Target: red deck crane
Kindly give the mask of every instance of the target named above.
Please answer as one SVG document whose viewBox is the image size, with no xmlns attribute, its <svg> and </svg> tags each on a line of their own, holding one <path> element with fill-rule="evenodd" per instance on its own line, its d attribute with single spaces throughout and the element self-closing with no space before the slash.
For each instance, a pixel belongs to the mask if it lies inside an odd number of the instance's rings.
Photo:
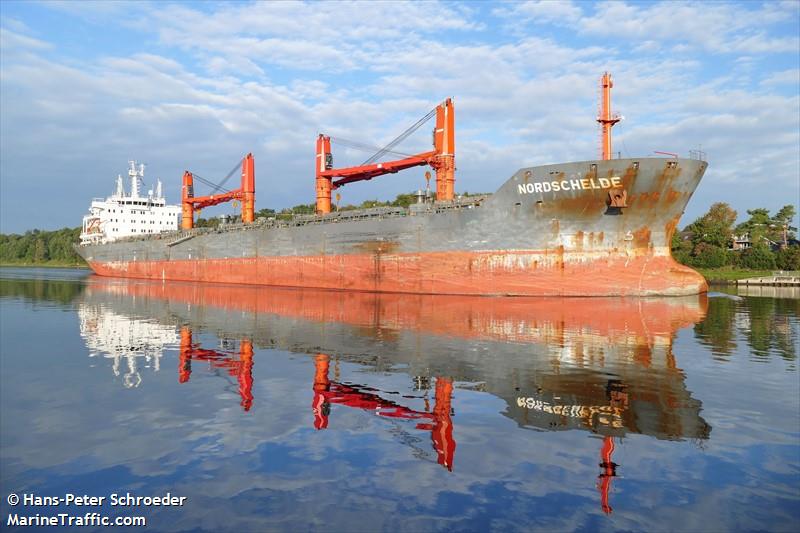
<svg viewBox="0 0 800 533">
<path fill-rule="evenodd" d="M 359 166 L 334 169 L 331 148 L 331 138 L 323 134 L 318 135 L 316 147 L 316 214 L 325 214 L 331 212 L 331 191 L 346 184 L 358 181 L 369 180 L 375 177 L 417 166 L 430 165 L 436 173 L 436 196 L 439 201 L 452 200 L 454 196 L 455 166 L 455 157 L 454 108 L 452 99 L 448 98 L 421 120 L 397 139 L 401 140 L 435 114 L 436 118 L 433 136 L 433 150 L 397 160 L 384 162 L 373 162 L 379 157 L 389 152 L 389 147 L 383 149 L 363 164 Z"/>
<path fill-rule="evenodd" d="M 181 228 L 185 230 L 194 228 L 194 211 L 198 210 L 225 202 L 237 200 L 241 202 L 242 210 L 242 222 L 246 224 L 254 222 L 255 213 L 255 184 L 254 159 L 251 152 L 242 160 L 241 187 L 235 190 L 204 196 L 194 196 L 194 178 L 199 177 L 186 170 L 183 176 L 182 191 L 182 221 Z"/>
</svg>

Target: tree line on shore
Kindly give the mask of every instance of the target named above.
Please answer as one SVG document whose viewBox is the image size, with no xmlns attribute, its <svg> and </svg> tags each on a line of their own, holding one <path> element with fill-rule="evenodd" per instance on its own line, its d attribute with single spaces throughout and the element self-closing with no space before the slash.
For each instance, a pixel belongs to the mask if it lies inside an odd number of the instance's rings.
<svg viewBox="0 0 800 533">
<path fill-rule="evenodd" d="M 783 206 L 774 216 L 765 208 L 747 210 L 748 219 L 736 226 L 737 212 L 725 203 L 714 203 L 707 212 L 673 236 L 671 244 L 673 256 L 681 263 L 698 268 L 718 268 L 728 266 L 756 270 L 800 270 L 800 244 L 795 239 L 796 228 L 790 225 L 796 213 L 793 205 Z M 0 234 L 0 263 L 82 265 L 84 261 L 74 252 L 73 245 L 79 241 L 81 227 L 51 231 L 31 230 L 21 234 Z M 392 201 L 367 200 L 358 205 L 346 205 L 337 208 L 341 211 L 378 207 L 407 207 L 417 200 L 413 194 L 400 194 Z M 281 210 L 265 209 L 258 211 L 257 217 L 285 220 L 297 215 L 306 215 L 315 213 L 315 204 L 302 204 Z M 198 218 L 196 227 L 216 227 L 221 219 L 215 217 L 207 219 Z"/>
<path fill-rule="evenodd" d="M 767 208 L 747 209 L 748 219 L 736 226 L 737 214 L 727 203 L 714 203 L 707 212 L 673 236 L 671 244 L 673 257 L 678 261 L 691 267 L 706 268 L 735 267 L 754 270 L 800 270 L 800 245 L 795 238 L 796 227 L 790 225 L 796 213 L 794 205 L 785 205 L 773 216 Z"/>
<path fill-rule="evenodd" d="M 0 234 L 0 263 L 37 264 L 84 265 L 85 261 L 73 250 L 73 244 L 78 243 L 81 230 L 80 226 L 75 228 L 65 228 L 53 231 L 30 230 L 22 234 Z"/>
</svg>

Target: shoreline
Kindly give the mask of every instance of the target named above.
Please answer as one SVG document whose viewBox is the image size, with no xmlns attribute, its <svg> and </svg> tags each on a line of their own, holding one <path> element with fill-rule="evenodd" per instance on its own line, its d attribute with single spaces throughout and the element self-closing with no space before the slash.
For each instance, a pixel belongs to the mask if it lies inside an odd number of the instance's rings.
<svg viewBox="0 0 800 533">
<path fill-rule="evenodd" d="M 32 268 L 66 268 L 90 270 L 87 264 L 71 264 L 49 263 L 5 263 L 0 263 L 0 267 Z"/>
<path fill-rule="evenodd" d="M 766 276 L 770 276 L 772 271 L 741 269 L 735 269 L 726 267 L 711 269 L 689 267 L 694 269 L 704 277 L 709 285 L 736 285 L 739 280 L 755 277 Z"/>
</svg>

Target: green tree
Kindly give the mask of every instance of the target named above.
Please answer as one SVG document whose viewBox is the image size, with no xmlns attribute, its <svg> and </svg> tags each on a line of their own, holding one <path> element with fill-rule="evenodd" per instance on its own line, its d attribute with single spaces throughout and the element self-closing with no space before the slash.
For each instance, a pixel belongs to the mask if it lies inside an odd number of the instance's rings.
<svg viewBox="0 0 800 533">
<path fill-rule="evenodd" d="M 700 242 L 694 248 L 693 255 L 691 258 L 691 265 L 704 268 L 718 268 L 731 263 L 730 255 L 728 250 L 708 243 Z"/>
<path fill-rule="evenodd" d="M 276 219 L 281 220 L 291 220 L 294 215 L 307 215 L 316 213 L 316 203 L 310 204 L 300 204 L 296 205 L 291 208 L 285 208 L 279 211 L 275 216 Z"/>
<path fill-rule="evenodd" d="M 769 210 L 765 208 L 747 209 L 748 216 L 750 214 L 750 218 L 744 222 L 737 225 L 736 230 L 741 232 L 752 231 L 754 227 L 761 226 L 767 226 L 771 221 Z"/>
<path fill-rule="evenodd" d="M 675 260 L 682 264 L 691 264 L 691 253 L 694 248 L 690 239 L 685 239 L 681 234 L 681 232 L 675 232 L 672 237 L 671 242 L 671 248 L 672 254 Z"/>
<path fill-rule="evenodd" d="M 775 240 L 782 243 L 784 242 L 784 238 L 787 241 L 795 238 L 795 232 L 798 228 L 791 225 L 792 222 L 796 214 L 796 210 L 794 206 L 790 204 L 782 207 L 772 219 L 771 229 L 773 228 Z"/>
<path fill-rule="evenodd" d="M 782 270 L 796 271 L 800 271 L 800 246 L 796 245 L 789 246 L 778 251 L 775 258 L 776 267 Z"/>
<path fill-rule="evenodd" d="M 300 204 L 296 205 L 289 209 L 289 212 L 295 214 L 303 215 L 316 214 L 316 204 L 312 203 L 313 204 Z M 285 208 L 283 211 L 286 212 Z"/>
<path fill-rule="evenodd" d="M 392 206 L 398 207 L 402 207 L 406 208 L 415 203 L 416 203 L 416 196 L 413 192 L 408 194 L 398 194 L 395 199 L 391 203 Z"/>
<path fill-rule="evenodd" d="M 218 227 L 220 223 L 220 219 L 217 217 L 212 217 L 207 219 L 203 218 L 197 218 L 194 224 L 194 227 L 199 228 L 207 228 L 209 227 L 214 228 Z"/>
<path fill-rule="evenodd" d="M 737 212 L 726 203 L 719 202 L 712 205 L 707 213 L 693 222 L 686 228 L 693 233 L 692 241 L 694 245 L 703 243 L 725 249 L 730 246 L 732 234 L 732 229 L 737 217 Z"/>
<path fill-rule="evenodd" d="M 746 211 L 750 218 L 736 227 L 736 232 L 739 234 L 749 233 L 751 243 L 755 244 L 762 241 L 770 243 L 774 245 L 782 244 L 784 240 L 784 232 L 785 230 L 787 240 L 794 238 L 794 232 L 798 229 L 790 224 L 796 214 L 795 206 L 790 205 L 786 205 L 779 210 L 775 216 L 770 216 L 769 210 L 764 208 L 759 208 Z"/>
<path fill-rule="evenodd" d="M 33 260 L 36 262 L 43 262 L 47 258 L 46 251 L 45 242 L 42 238 L 37 238 L 34 243 Z"/>
<path fill-rule="evenodd" d="M 740 257 L 740 263 L 742 267 L 758 270 L 768 270 L 776 268 L 775 255 L 766 243 L 763 241 L 754 243 L 752 247 L 742 251 Z"/>
<path fill-rule="evenodd" d="M 9 263 L 42 263 L 46 262 L 60 264 L 82 264 L 83 260 L 74 252 L 73 245 L 79 241 L 80 228 L 64 228 L 56 231 L 49 231 L 31 230 L 22 235 L 16 234 L 0 235 L 0 262 Z"/>
<path fill-rule="evenodd" d="M 673 239 L 673 245 L 677 245 L 678 251 L 676 258 L 680 261 L 693 266 L 711 268 L 722 266 L 731 262 L 731 257 L 728 251 L 731 242 L 733 225 L 738 214 L 726 203 L 719 202 L 712 205 L 707 213 L 697 219 L 686 228 L 691 234 L 691 247 L 689 251 L 689 243 L 677 242 Z"/>
</svg>

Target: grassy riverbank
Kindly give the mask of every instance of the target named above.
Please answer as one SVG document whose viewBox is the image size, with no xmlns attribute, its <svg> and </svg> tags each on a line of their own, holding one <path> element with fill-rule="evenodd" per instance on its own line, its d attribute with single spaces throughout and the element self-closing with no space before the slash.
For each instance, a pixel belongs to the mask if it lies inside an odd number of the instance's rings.
<svg viewBox="0 0 800 533">
<path fill-rule="evenodd" d="M 729 266 L 715 268 L 694 268 L 710 283 L 717 283 L 722 284 L 733 283 L 741 279 L 763 276 L 768 276 L 772 274 L 772 270 L 758 270 L 746 269 Z"/>
</svg>

